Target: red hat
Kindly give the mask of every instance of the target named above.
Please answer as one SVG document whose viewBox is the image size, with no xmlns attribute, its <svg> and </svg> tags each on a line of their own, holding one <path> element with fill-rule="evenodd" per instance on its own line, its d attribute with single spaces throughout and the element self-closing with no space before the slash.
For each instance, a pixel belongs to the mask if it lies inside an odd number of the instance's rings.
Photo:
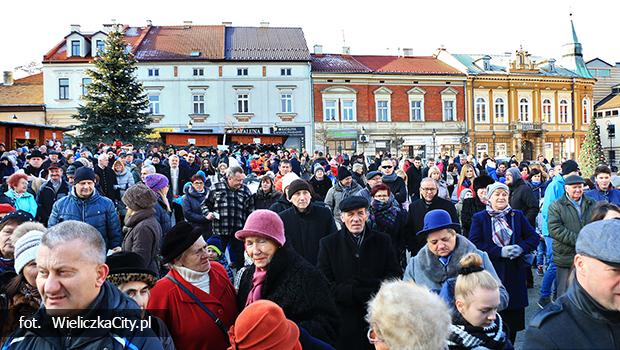
<svg viewBox="0 0 620 350">
<path fill-rule="evenodd" d="M 276 304 L 268 300 L 258 300 L 244 309 L 238 317 L 234 325 L 229 329 L 229 338 L 231 346 L 227 350 L 243 350 L 247 349 L 258 350 L 268 349 L 271 350 L 302 350 L 299 340 L 300 331 L 295 323 L 287 319 L 282 309 Z"/>
<path fill-rule="evenodd" d="M 242 230 L 236 231 L 235 236 L 238 240 L 242 240 L 247 237 L 257 236 L 267 238 L 277 242 L 280 246 L 284 245 L 286 241 L 283 222 L 279 216 L 279 215 L 272 211 L 261 209 L 260 210 L 256 210 L 249 215 Z"/>
<path fill-rule="evenodd" d="M 3 214 L 15 212 L 16 210 L 14 207 L 9 204 L 5 203 L 0 203 L 0 214 Z"/>
</svg>

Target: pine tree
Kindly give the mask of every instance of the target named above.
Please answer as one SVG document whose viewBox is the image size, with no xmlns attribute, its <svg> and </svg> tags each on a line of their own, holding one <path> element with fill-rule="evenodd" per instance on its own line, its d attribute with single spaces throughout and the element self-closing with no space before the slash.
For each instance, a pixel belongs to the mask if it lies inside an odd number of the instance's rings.
<svg viewBox="0 0 620 350">
<path fill-rule="evenodd" d="M 109 144 L 118 139 L 125 143 L 142 144 L 152 131 L 149 127 L 151 120 L 147 112 L 149 102 L 142 85 L 133 74 L 137 68 L 135 58 L 129 53 L 123 40 L 123 34 L 113 29 L 108 35 L 105 45 L 105 49 L 94 61 L 95 68 L 87 70 L 87 75 L 93 80 L 87 87 L 87 93 L 83 98 L 86 103 L 78 108 L 78 114 L 73 116 L 83 123 L 77 127 L 79 131 L 78 139 L 89 146 L 101 142 Z"/>
<path fill-rule="evenodd" d="M 606 159 L 602 148 L 600 136 L 600 129 L 593 117 L 592 119 L 589 128 L 581 148 L 579 159 L 580 168 L 584 177 L 588 177 L 592 176 L 596 167 L 601 164 L 606 164 Z"/>
</svg>

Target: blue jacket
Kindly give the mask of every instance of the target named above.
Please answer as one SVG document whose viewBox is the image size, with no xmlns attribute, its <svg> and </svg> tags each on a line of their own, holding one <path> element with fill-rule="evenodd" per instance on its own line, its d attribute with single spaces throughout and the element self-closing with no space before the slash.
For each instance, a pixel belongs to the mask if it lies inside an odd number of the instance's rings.
<svg viewBox="0 0 620 350">
<path fill-rule="evenodd" d="M 586 196 L 596 201 L 606 201 L 613 204 L 620 206 L 620 190 L 614 189 L 612 185 L 609 185 L 613 188 L 607 191 L 601 191 L 596 185 L 596 188 L 585 192 Z"/>
<path fill-rule="evenodd" d="M 541 229 L 543 236 L 547 237 L 549 236 L 548 223 L 548 216 L 549 208 L 552 203 L 556 201 L 563 196 L 565 192 L 564 187 L 565 181 L 563 175 L 556 175 L 552 180 L 545 190 L 544 199 L 543 205 L 541 210 L 542 220 L 543 220 Z"/>
<path fill-rule="evenodd" d="M 529 268 L 522 263 L 524 255 L 535 250 L 539 241 L 539 237 L 522 212 L 518 210 L 512 210 L 507 217 L 507 221 L 513 231 L 513 244 L 519 245 L 523 250 L 523 255 L 514 259 L 505 258 L 501 257 L 501 248 L 492 241 L 492 225 L 490 215 L 484 210 L 473 215 L 469 239 L 473 243 L 481 250 L 487 253 L 498 275 L 509 294 L 509 303 L 507 309 L 512 310 L 519 309 L 528 306 L 528 295 L 526 285 L 526 269 Z"/>
<path fill-rule="evenodd" d="M 4 193 L 7 197 L 11 199 L 16 210 L 22 210 L 29 213 L 34 217 L 36 217 L 37 210 L 38 206 L 36 201 L 34 197 L 31 193 L 27 192 L 23 193 L 19 198 L 16 198 L 15 193 L 11 188 L 8 191 Z"/>
<path fill-rule="evenodd" d="M 84 222 L 93 226 L 100 232 L 106 244 L 107 249 L 110 249 L 121 246 L 121 229 L 118 215 L 115 209 L 114 203 L 106 197 L 102 196 L 95 190 L 89 199 L 82 199 L 78 198 L 74 188 L 68 196 L 62 198 L 53 205 L 52 212 L 48 221 L 48 227 L 51 227 L 61 222 L 69 220 L 74 220 Z"/>
</svg>

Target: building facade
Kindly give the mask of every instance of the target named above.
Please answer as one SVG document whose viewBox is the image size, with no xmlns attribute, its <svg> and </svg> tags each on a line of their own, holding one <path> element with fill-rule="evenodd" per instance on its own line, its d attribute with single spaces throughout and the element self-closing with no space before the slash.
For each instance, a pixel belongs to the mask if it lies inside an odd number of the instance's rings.
<svg viewBox="0 0 620 350">
<path fill-rule="evenodd" d="M 616 129 L 619 124 L 620 126 L 620 86 L 612 88 L 611 93 L 599 102 L 595 109 L 595 117 L 600 131 L 601 145 L 609 162 L 610 166 L 617 166 L 618 164 L 616 156 L 618 149 L 620 149 L 620 144 L 618 144 L 616 137 Z"/>
<path fill-rule="evenodd" d="M 426 56 L 369 56 L 342 54 L 323 54 L 319 45 L 312 56 L 312 70 L 314 102 L 315 140 L 317 147 L 333 155 L 344 152 L 371 155 L 380 151 L 411 156 L 434 157 L 447 153 L 456 154 L 461 147 L 465 130 L 465 74 L 432 57 Z"/>
<path fill-rule="evenodd" d="M 590 73 L 596 80 L 593 91 L 595 109 L 599 103 L 606 97 L 611 94 L 614 87 L 620 87 L 620 62 L 616 62 L 614 66 L 599 58 L 596 58 L 586 62 L 586 66 Z"/>
</svg>

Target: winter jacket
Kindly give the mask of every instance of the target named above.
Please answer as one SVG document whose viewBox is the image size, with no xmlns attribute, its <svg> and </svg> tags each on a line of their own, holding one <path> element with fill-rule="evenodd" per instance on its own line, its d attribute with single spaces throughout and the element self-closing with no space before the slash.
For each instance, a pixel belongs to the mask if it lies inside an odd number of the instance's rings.
<svg viewBox="0 0 620 350">
<path fill-rule="evenodd" d="M 403 276 L 403 280 L 408 281 L 413 281 L 417 284 L 422 285 L 434 292 L 438 294 L 444 283 L 451 278 L 457 277 L 460 270 L 459 263 L 462 257 L 470 253 L 475 253 L 482 257 L 483 262 L 482 267 L 494 277 L 500 283 L 500 302 L 499 309 L 502 310 L 508 306 L 509 298 L 508 292 L 502 283 L 487 253 L 479 249 L 477 249 L 475 245 L 462 235 L 457 235 L 455 247 L 450 257 L 447 265 L 442 264 L 437 257 L 430 251 L 426 245 L 414 256 L 409 261 Z"/>
<path fill-rule="evenodd" d="M 364 180 L 364 176 L 363 174 L 359 174 L 356 172 L 352 172 L 352 176 L 353 180 L 363 188 L 366 184 Z"/>
<path fill-rule="evenodd" d="M 142 329 L 138 326 L 134 330 L 130 327 L 96 328 L 86 329 L 74 328 L 67 332 L 53 326 L 51 318 L 47 314 L 43 305 L 34 316 L 40 328 L 20 328 L 6 341 L 2 349 L 10 350 L 27 349 L 47 350 L 76 349 L 104 349 L 117 350 L 124 349 L 157 350 L 164 349 L 161 342 L 151 328 Z M 113 320 L 116 316 L 125 322 L 132 321 L 139 325 L 141 318 L 141 312 L 134 300 L 124 294 L 107 280 L 102 286 L 97 296 L 83 317 L 87 320 L 98 315 L 104 320 Z"/>
<path fill-rule="evenodd" d="M 336 348 L 344 350 L 349 349 L 374 349 L 369 343 L 366 334 L 369 326 L 365 320 L 367 302 L 379 289 L 382 281 L 392 278 L 399 278 L 402 273 L 395 255 L 393 253 L 391 240 L 386 234 L 374 231 L 366 226 L 361 238 L 360 245 L 356 244 L 350 232 L 344 227 L 338 232 L 322 239 L 320 243 L 318 262 L 318 266 L 328 280 L 330 289 L 340 312 L 340 330 Z"/>
<path fill-rule="evenodd" d="M 226 236 L 233 235 L 237 231 L 243 228 L 246 219 L 254 209 L 254 198 L 248 187 L 244 185 L 238 190 L 231 189 L 226 180 L 212 185 L 201 207 L 204 216 L 207 217 L 209 213 L 214 212 L 219 213 L 219 219 L 212 220 L 213 230 L 213 234 Z"/>
<path fill-rule="evenodd" d="M 28 191 L 24 192 L 21 196 L 17 197 L 16 193 L 11 189 L 3 194 L 8 198 L 10 202 L 16 210 L 22 210 L 29 213 L 35 218 L 37 214 L 37 210 L 38 206 L 34 196 Z"/>
<path fill-rule="evenodd" d="M 6 274 L 1 277 L 7 277 L 7 281 L 0 288 L 0 343 L 13 332 L 19 328 L 21 317 L 28 318 L 35 314 L 41 305 L 41 298 L 36 286 L 29 285 L 23 277 L 16 291 L 10 291 L 6 290 L 7 285 L 12 278 L 17 278 L 17 275 L 11 274 L 11 278 Z"/>
<path fill-rule="evenodd" d="M 549 209 L 549 216 L 548 221 L 549 235 L 553 240 L 553 260 L 557 267 L 570 268 L 573 264 L 573 259 L 576 253 L 575 246 L 577 238 L 581 229 L 591 221 L 592 212 L 596 202 L 588 197 L 582 195 L 581 206 L 581 218 L 577 210 L 565 194 L 560 199 L 554 202 Z"/>
<path fill-rule="evenodd" d="M 546 307 L 532 318 L 525 334 L 524 343 L 524 349 L 620 349 L 620 312 L 603 309 L 583 288 L 575 279 L 565 294 L 561 296 L 554 302 Z"/>
<path fill-rule="evenodd" d="M 112 200 L 120 200 L 120 193 L 117 188 L 117 177 L 115 172 L 108 166 L 102 169 L 99 165 L 95 163 L 94 169 L 95 173 L 99 178 L 99 184 L 101 191 L 101 195 L 102 195 Z"/>
<path fill-rule="evenodd" d="M 422 178 L 422 168 L 416 168 L 414 164 L 408 168 L 406 172 L 408 181 L 407 183 L 407 187 L 409 195 L 413 198 L 419 198 L 420 194 L 420 186 Z"/>
<path fill-rule="evenodd" d="M 367 221 L 373 230 L 387 234 L 391 239 L 394 250 L 394 254 L 398 257 L 399 261 L 402 256 L 404 256 L 405 246 L 403 237 L 405 226 L 407 222 L 407 213 L 395 200 L 387 205 L 380 203 L 373 199 L 369 204 L 369 217 Z"/>
<path fill-rule="evenodd" d="M 172 213 L 168 211 L 165 204 L 158 194 L 158 200 L 154 207 L 156 214 L 155 216 L 162 229 L 162 233 L 164 234 L 169 231 L 172 227 L 172 219 L 171 215 Z"/>
<path fill-rule="evenodd" d="M 565 181 L 563 175 L 556 175 L 549 184 L 546 188 L 544 198 L 543 205 L 541 209 L 542 223 L 542 233 L 545 237 L 549 236 L 549 232 L 548 219 L 549 209 L 552 204 L 559 199 L 565 194 L 564 185 Z"/>
<path fill-rule="evenodd" d="M 43 178 L 43 179 L 47 178 L 48 172 L 47 168 L 46 168 L 42 166 L 38 168 L 33 167 L 29 164 L 28 164 L 22 169 L 24 169 L 24 173 L 27 175 L 31 175 L 37 177 Z"/>
<path fill-rule="evenodd" d="M 282 194 L 282 192 L 279 192 L 272 188 L 272 192 L 265 193 L 260 187 L 254 195 L 255 209 L 270 209 L 271 205 L 275 203 Z"/>
<path fill-rule="evenodd" d="M 60 199 L 68 195 L 70 191 L 69 184 L 65 180 L 61 180 L 60 187 L 56 191 L 52 184 L 51 180 L 49 180 L 43 184 L 39 190 L 37 197 L 38 210 L 37 215 L 37 220 L 47 226 L 49 218 L 51 214 L 54 203 Z"/>
<path fill-rule="evenodd" d="M 469 238 L 469 234 L 472 222 L 473 215 L 477 213 L 486 209 L 486 205 L 480 201 L 479 197 L 474 197 L 472 198 L 468 198 L 463 200 L 462 210 L 460 216 L 462 227 L 462 231 L 464 236 Z"/>
<path fill-rule="evenodd" d="M 412 255 L 416 255 L 421 248 L 426 244 L 427 235 L 417 235 L 417 233 L 423 229 L 424 223 L 424 217 L 428 211 L 436 209 L 441 209 L 445 210 L 449 213 L 453 223 L 459 223 L 458 215 L 455 207 L 453 203 L 444 199 L 435 196 L 430 204 L 427 204 L 423 198 L 410 204 L 409 208 L 404 240 L 407 248 L 411 253 Z"/>
<path fill-rule="evenodd" d="M 214 321 L 196 302 L 173 282 L 166 277 L 158 281 L 151 291 L 147 309 L 154 315 L 163 320 L 168 327 L 177 349 L 204 350 L 217 350 L 226 349 L 229 345 L 228 337 L 223 334 Z M 210 283 L 210 293 L 208 294 L 185 280 L 176 270 L 172 269 L 169 274 L 196 296 L 204 305 L 222 321 L 227 330 L 233 325 L 238 313 L 235 297 L 235 290 L 228 278 L 226 271 L 219 263 L 212 261 L 209 273 Z"/>
<path fill-rule="evenodd" d="M 266 276 L 262 286 L 261 299 L 269 300 L 279 305 L 283 310 L 286 317 L 315 337 L 331 344 L 336 342 L 340 316 L 332 296 L 326 292 L 328 288 L 328 282 L 320 271 L 300 256 L 296 251 L 287 245 L 277 250 L 268 266 Z M 237 299 L 237 304 L 240 310 L 244 308 L 249 294 L 252 288 L 252 281 L 256 266 L 252 265 L 242 273 Z M 302 344 L 304 349 L 312 349 L 306 344 Z"/>
<path fill-rule="evenodd" d="M 121 199 L 127 189 L 135 184 L 133 176 L 130 171 L 128 171 L 126 167 L 121 173 L 114 173 L 116 174 L 117 184 L 113 186 L 115 190 L 119 191 L 120 195 Z"/>
<path fill-rule="evenodd" d="M 528 295 L 526 285 L 526 269 L 532 267 L 524 265 L 524 255 L 536 250 L 539 242 L 539 237 L 522 212 L 518 210 L 511 210 L 506 217 L 508 224 L 513 231 L 511 244 L 519 245 L 523 250 L 522 256 L 512 259 L 501 257 L 501 247 L 495 244 L 492 239 L 493 233 L 491 216 L 485 211 L 479 212 L 473 216 L 469 239 L 478 249 L 487 253 L 495 269 L 503 284 L 508 292 L 510 299 L 507 310 L 515 310 L 523 308 L 528 305 Z"/>
<path fill-rule="evenodd" d="M 336 225 L 331 212 L 328 208 L 320 206 L 312 201 L 305 212 L 300 212 L 293 206 L 279 214 L 284 224 L 286 239 L 286 245 L 292 247 L 301 256 L 314 266 L 316 265 L 317 261 L 320 240 L 324 237 L 337 231 Z"/>
<path fill-rule="evenodd" d="M 87 223 L 96 228 L 101 234 L 106 244 L 107 249 L 112 249 L 121 245 L 121 231 L 119 219 L 115 209 L 114 203 L 109 199 L 102 196 L 95 190 L 89 198 L 83 199 L 76 196 L 74 188 L 68 196 L 63 197 L 53 205 L 52 212 L 48 221 L 48 227 L 51 227 L 61 222 L 71 220 L 75 220 Z"/>
<path fill-rule="evenodd" d="M 332 211 L 334 219 L 338 227 L 340 228 L 342 224 L 340 217 L 341 212 L 339 206 L 341 201 L 348 197 L 353 195 L 361 189 L 361 188 L 356 182 L 352 181 L 351 187 L 347 188 L 343 187 L 338 180 L 334 185 L 328 192 L 325 198 L 325 203 L 329 208 Z"/>
<path fill-rule="evenodd" d="M 201 205 L 206 197 L 207 192 L 205 190 L 201 193 L 197 192 L 192 186 L 190 186 L 182 201 L 183 214 L 186 221 L 190 223 L 204 228 L 205 229 L 209 226 L 209 222 L 203 214 L 201 209 Z"/>
<path fill-rule="evenodd" d="M 544 198 L 545 192 L 548 185 L 550 184 L 551 180 L 550 180 L 543 182 L 538 183 L 540 184 L 535 184 L 530 181 L 526 182 L 530 188 L 533 193 L 536 199 L 540 204 L 540 200 Z"/>
<path fill-rule="evenodd" d="M 438 197 L 448 200 L 451 200 L 449 191 L 448 190 L 448 186 L 446 181 L 442 179 L 441 178 L 438 182 L 437 180 L 438 188 Z"/>
<path fill-rule="evenodd" d="M 141 256 L 150 270 L 155 271 L 159 276 L 159 264 L 157 258 L 162 238 L 162 230 L 155 216 L 156 212 L 154 208 L 148 208 L 139 210 L 135 212 L 130 216 L 125 216 L 125 226 L 123 229 L 124 238 L 122 244 L 122 250 L 125 252 L 134 252 Z"/>
<path fill-rule="evenodd" d="M 332 181 L 326 176 L 324 176 L 322 180 L 319 181 L 315 176 L 312 176 L 309 181 L 309 182 L 312 186 L 317 197 L 319 200 L 324 201 L 327 194 L 333 185 Z"/>
<path fill-rule="evenodd" d="M 394 196 L 397 201 L 401 204 L 407 200 L 407 188 L 403 179 L 398 176 L 394 173 L 389 176 L 384 175 L 382 178 L 383 183 L 387 185 L 390 189 L 390 191 Z"/>
<path fill-rule="evenodd" d="M 274 211 L 272 212 L 278 213 L 282 212 L 292 207 L 292 203 L 287 199 L 285 194 L 281 194 L 279 198 L 269 207 L 269 210 Z"/>
<path fill-rule="evenodd" d="M 597 184 L 594 189 L 586 191 L 585 195 L 590 198 L 597 202 L 606 201 L 615 205 L 620 206 L 620 190 L 613 188 L 613 185 L 610 184 L 611 189 L 604 191 L 600 190 Z"/>
<path fill-rule="evenodd" d="M 536 220 L 539 210 L 539 203 L 536 199 L 530 188 L 521 178 L 513 179 L 513 182 L 509 185 L 510 193 L 510 197 L 509 201 L 512 208 L 523 212 L 531 225 L 535 227 L 536 225 Z"/>
</svg>

